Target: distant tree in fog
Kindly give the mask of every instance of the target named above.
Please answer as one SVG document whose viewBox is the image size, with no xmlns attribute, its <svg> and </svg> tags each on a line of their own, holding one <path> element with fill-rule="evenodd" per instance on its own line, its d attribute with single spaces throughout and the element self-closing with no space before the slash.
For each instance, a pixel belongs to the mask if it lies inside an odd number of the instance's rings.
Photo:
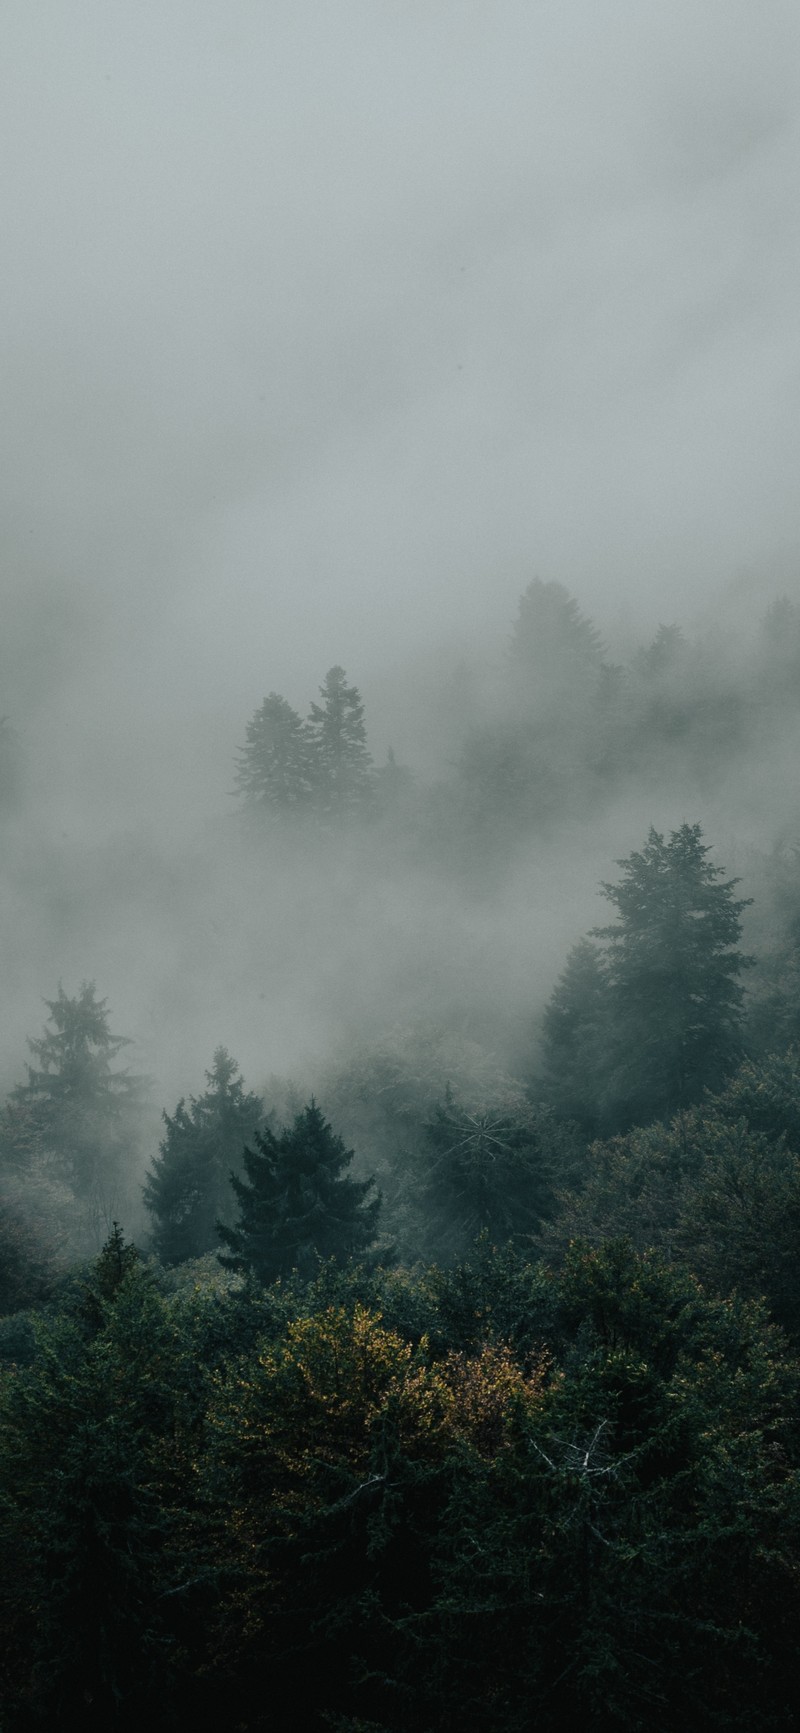
<svg viewBox="0 0 800 1733">
<path fill-rule="evenodd" d="M 46 1002 L 50 1015 L 42 1036 L 27 1042 L 36 1063 L 27 1067 L 29 1079 L 12 1090 L 0 1124 L 0 1164 L 18 1178 L 48 1170 L 67 1186 L 76 1206 L 87 1245 L 97 1243 L 115 1215 L 126 1213 L 135 1195 L 134 1173 L 141 1134 L 141 1120 L 146 1098 L 145 1080 L 123 1069 L 114 1069 L 114 1061 L 129 1039 L 111 1034 L 106 1000 L 98 1000 L 94 983 L 88 982 L 72 998 L 59 986 L 57 999 Z"/>
<path fill-rule="evenodd" d="M 312 703 L 309 719 L 303 720 L 280 694 L 270 693 L 247 725 L 245 746 L 240 750 L 236 778 L 237 792 L 243 797 L 246 812 L 287 816 L 310 811 L 323 818 L 352 815 L 371 806 L 375 792 L 371 757 L 367 749 L 363 702 L 356 687 L 347 685 L 345 671 L 337 666 L 330 669 L 320 690 L 321 704 Z"/>
<path fill-rule="evenodd" d="M 666 840 L 652 828 L 643 849 L 618 863 L 624 874 L 619 884 L 604 884 L 603 893 L 617 908 L 618 922 L 593 933 L 603 948 L 586 941 L 575 948 L 544 1014 L 544 1067 L 554 1105 L 590 1132 L 615 1130 L 667 1116 L 699 1099 L 706 1087 L 718 1087 L 741 1058 L 744 991 L 739 978 L 752 961 L 736 947 L 741 934 L 741 914 L 749 899 L 735 899 L 736 880 L 722 882 L 722 869 L 710 864 L 700 825 L 685 824 Z"/>
<path fill-rule="evenodd" d="M 374 772 L 374 784 L 376 809 L 385 816 L 407 816 L 415 796 L 415 786 L 413 774 L 407 766 L 397 762 L 393 749 L 389 747 L 385 764 Z"/>
<path fill-rule="evenodd" d="M 281 695 L 271 693 L 255 713 L 246 729 L 246 745 L 241 751 L 236 777 L 237 788 L 250 810 L 296 813 L 308 809 L 315 790 L 315 751 L 308 726 Z"/>
<path fill-rule="evenodd" d="M 255 1135 L 254 1148 L 246 1150 L 242 1159 L 246 1178 L 231 1177 L 239 1212 L 236 1226 L 219 1225 L 219 1235 L 228 1251 L 219 1255 L 224 1267 L 252 1274 L 265 1284 L 296 1269 L 305 1276 L 315 1273 L 321 1260 L 358 1256 L 369 1250 L 375 1239 L 380 1198 L 369 1198 L 373 1181 L 355 1181 L 345 1173 L 353 1157 L 312 1100 L 288 1127 L 276 1134 L 267 1127 Z"/>
<path fill-rule="evenodd" d="M 346 814 L 361 810 L 370 802 L 373 793 L 372 760 L 367 748 L 364 706 L 357 688 L 347 685 L 345 670 L 336 666 L 330 669 L 320 690 L 323 704 L 311 704 L 310 730 L 314 749 L 316 799 L 320 811 L 326 815 Z"/>
<path fill-rule="evenodd" d="M 700 826 L 685 823 L 666 840 L 651 827 L 645 847 L 619 863 L 624 875 L 618 884 L 605 884 L 602 891 L 617 909 L 618 923 L 598 930 L 595 936 L 605 941 L 609 1016 L 609 1074 L 606 1112 L 611 1121 L 629 1122 L 665 1116 L 698 1099 L 706 1087 L 717 1087 L 741 1057 L 744 991 L 739 978 L 751 961 L 736 947 L 741 934 L 741 914 L 749 899 L 735 899 L 736 880 L 723 881 L 722 869 L 711 864 Z"/>
<path fill-rule="evenodd" d="M 166 1264 L 176 1264 L 216 1249 L 218 1239 L 216 1225 L 218 1218 L 230 1223 L 236 1208 L 230 1181 L 231 1172 L 241 1172 L 244 1148 L 264 1119 L 263 1103 L 256 1094 L 246 1092 L 236 1063 L 222 1046 L 213 1055 L 212 1069 L 205 1073 L 208 1087 L 201 1097 L 179 1102 L 174 1115 L 163 1114 L 166 1132 L 145 1184 L 144 1199 L 152 1218 L 154 1250 Z"/>
<path fill-rule="evenodd" d="M 572 684 L 596 683 L 603 665 L 603 650 L 600 636 L 593 624 L 581 613 L 577 603 L 561 583 L 535 579 L 521 597 L 509 652 L 511 665 L 520 680 L 535 682 L 530 692 L 533 697 L 538 686 L 555 693 L 560 686 L 564 699 L 569 702 Z"/>
<path fill-rule="evenodd" d="M 543 1056 L 547 1096 L 560 1114 L 573 1121 L 588 1135 L 597 1133 L 608 1058 L 609 990 L 604 958 L 597 944 L 585 938 L 573 948 L 544 1013 L 543 1026 Z"/>
</svg>

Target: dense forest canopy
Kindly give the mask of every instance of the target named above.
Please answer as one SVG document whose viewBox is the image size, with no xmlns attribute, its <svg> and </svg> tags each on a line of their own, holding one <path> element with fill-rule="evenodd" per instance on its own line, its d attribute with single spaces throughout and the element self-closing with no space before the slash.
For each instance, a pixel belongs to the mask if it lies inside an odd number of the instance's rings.
<svg viewBox="0 0 800 1733">
<path fill-rule="evenodd" d="M 0 1433 L 4 1727 L 164 1727 L 209 1714 L 243 1729 L 521 1733 L 527 1727 L 770 1729 L 795 1723 L 800 1560 L 800 831 L 785 800 L 770 806 L 769 755 L 790 754 L 800 732 L 800 609 L 785 597 L 771 605 L 745 654 L 667 623 L 621 659 L 561 583 L 531 581 L 503 649 L 462 692 L 457 746 L 438 777 L 370 746 L 367 703 L 342 666 L 330 667 L 305 718 L 272 689 L 232 740 L 233 794 L 219 787 L 219 820 L 195 851 L 105 862 L 104 904 L 132 895 L 142 933 L 166 899 L 177 991 L 156 1043 L 122 1021 L 102 979 L 46 984 L 44 1028 L 25 1036 L 0 1117 Z M 30 859 L 18 840 L 37 817 L 18 737 L 7 732 L 5 885 L 14 896 Z M 173 1094 L 183 969 L 205 988 L 186 1025 L 210 1036 Z M 86 910 L 65 862 L 48 884 L 81 934 Z M 231 980 L 248 1063 L 221 1043 Z"/>
</svg>

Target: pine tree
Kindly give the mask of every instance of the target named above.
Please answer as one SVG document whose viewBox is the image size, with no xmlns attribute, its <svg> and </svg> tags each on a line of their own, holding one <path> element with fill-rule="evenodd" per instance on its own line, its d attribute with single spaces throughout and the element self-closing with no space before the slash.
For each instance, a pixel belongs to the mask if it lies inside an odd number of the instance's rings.
<svg viewBox="0 0 800 1733">
<path fill-rule="evenodd" d="M 544 1013 L 543 1034 L 544 1085 L 548 1098 L 561 1115 L 573 1121 L 589 1136 L 598 1130 L 599 1106 L 605 1089 L 604 1072 L 607 1061 L 608 983 L 603 957 L 598 945 L 585 938 L 574 947 Z"/>
<path fill-rule="evenodd" d="M 229 1182 L 231 1170 L 240 1173 L 244 1149 L 263 1120 L 263 1103 L 256 1094 L 246 1092 L 236 1063 L 222 1046 L 215 1051 L 211 1070 L 205 1073 L 208 1087 L 203 1096 L 180 1101 L 173 1116 L 163 1115 L 166 1133 L 145 1184 L 144 1199 L 153 1220 L 153 1245 L 161 1260 L 173 1265 L 216 1249 L 216 1220 L 230 1220 L 233 1201 Z"/>
<path fill-rule="evenodd" d="M 267 1127 L 255 1135 L 255 1148 L 244 1151 L 243 1162 L 246 1178 L 231 1174 L 231 1182 L 239 1208 L 239 1219 L 235 1228 L 219 1223 L 219 1235 L 228 1251 L 219 1255 L 224 1267 L 250 1272 L 265 1284 L 297 1268 L 303 1276 L 312 1274 L 320 1260 L 362 1255 L 374 1243 L 380 1198 L 367 1199 L 374 1181 L 359 1182 L 344 1174 L 353 1157 L 312 1100 L 289 1126 L 276 1135 Z"/>
<path fill-rule="evenodd" d="M 145 1079 L 114 1067 L 114 1061 L 130 1039 L 110 1033 L 107 1001 L 97 999 L 94 982 L 84 982 L 75 998 L 67 995 L 60 984 L 57 999 L 45 1002 L 51 1015 L 42 1036 L 27 1043 L 38 1064 L 27 1066 L 28 1080 L 11 1091 L 0 1128 L 0 1155 L 7 1169 L 21 1176 L 46 1170 L 65 1184 L 80 1210 L 87 1244 L 98 1243 L 115 1215 L 129 1215 L 135 1208 L 134 1173 L 146 1103 Z"/>
<path fill-rule="evenodd" d="M 373 794 L 372 761 L 367 748 L 363 703 L 356 687 L 347 685 L 345 670 L 337 666 L 330 669 L 320 690 L 323 705 L 311 704 L 310 731 L 315 754 L 316 795 L 319 812 L 325 816 L 344 815 L 363 810 L 371 804 Z"/>
<path fill-rule="evenodd" d="M 438 1263 L 463 1254 L 482 1232 L 487 1232 L 496 1243 L 528 1243 L 552 1204 L 552 1160 L 532 1115 L 524 1117 L 501 1111 L 468 1110 L 457 1104 L 448 1088 L 444 1102 L 438 1104 L 426 1128 L 427 1146 L 419 1163 L 417 1213 L 422 1241 Z"/>
<path fill-rule="evenodd" d="M 246 728 L 246 745 L 241 751 L 236 777 L 237 789 L 245 801 L 245 810 L 251 813 L 297 814 L 310 808 L 315 785 L 315 746 L 308 726 L 281 695 L 270 693 L 257 711 Z"/>
<path fill-rule="evenodd" d="M 603 648 L 598 632 L 592 623 L 582 615 L 577 603 L 562 584 L 534 579 L 521 598 L 509 652 L 511 667 L 534 698 L 562 696 L 570 700 L 577 696 L 582 688 L 596 686 L 603 664 Z"/>
<path fill-rule="evenodd" d="M 722 882 L 722 869 L 711 864 L 700 826 L 685 823 L 666 840 L 651 827 L 644 849 L 617 863 L 625 875 L 618 884 L 604 884 L 603 893 L 617 909 L 618 923 L 594 932 L 606 945 L 610 1047 L 605 1115 L 611 1129 L 668 1115 L 698 1099 L 705 1087 L 717 1087 L 740 1059 L 744 992 L 739 977 L 751 960 L 736 947 L 741 933 L 741 914 L 750 899 L 735 899 L 736 880 Z"/>
</svg>

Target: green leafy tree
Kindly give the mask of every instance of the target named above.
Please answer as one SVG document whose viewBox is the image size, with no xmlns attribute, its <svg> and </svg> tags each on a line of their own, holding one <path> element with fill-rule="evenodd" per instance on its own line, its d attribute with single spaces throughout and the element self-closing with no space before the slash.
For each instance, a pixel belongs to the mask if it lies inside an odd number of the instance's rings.
<svg viewBox="0 0 800 1733">
<path fill-rule="evenodd" d="M 217 1244 L 216 1220 L 231 1221 L 233 1200 L 230 1185 L 230 1171 L 241 1172 L 244 1148 L 264 1119 L 263 1103 L 257 1095 L 246 1091 L 236 1063 L 222 1046 L 214 1052 L 211 1070 L 205 1073 L 208 1087 L 203 1096 L 180 1101 L 173 1116 L 164 1113 L 166 1132 L 144 1187 L 145 1202 L 153 1221 L 153 1245 L 160 1258 L 169 1265 L 213 1251 Z"/>
<path fill-rule="evenodd" d="M 314 751 L 316 802 L 322 816 L 344 815 L 363 810 L 371 804 L 374 792 L 371 757 L 367 749 L 363 702 L 356 687 L 347 685 L 345 671 L 338 665 L 330 669 L 320 690 L 322 705 L 312 703 L 309 728 Z"/>
<path fill-rule="evenodd" d="M 256 1134 L 254 1150 L 244 1150 L 243 1161 L 246 1179 L 232 1173 L 231 1182 L 239 1208 L 239 1222 L 233 1227 L 219 1223 L 219 1235 L 228 1251 L 219 1255 L 224 1267 L 249 1272 L 265 1284 L 297 1268 L 302 1275 L 311 1275 L 323 1259 L 355 1257 L 368 1251 L 375 1239 L 380 1197 L 369 1199 L 373 1181 L 358 1182 L 345 1173 L 353 1157 L 312 1100 L 287 1128 L 276 1134 L 267 1127 Z"/>
<path fill-rule="evenodd" d="M 276 813 L 286 815 L 302 813 L 310 808 L 315 786 L 315 745 L 308 726 L 282 696 L 272 692 L 263 702 L 247 726 L 245 747 L 240 752 L 236 780 L 237 790 L 243 797 L 246 811 L 252 814 Z"/>
<path fill-rule="evenodd" d="M 69 997 L 60 985 L 56 999 L 45 1002 L 51 1015 L 42 1036 L 27 1042 L 36 1062 L 28 1067 L 28 1080 L 13 1089 L 0 1126 L 0 1150 L 6 1171 L 38 1178 L 43 1167 L 67 1186 L 77 1210 L 87 1247 L 99 1244 L 115 1216 L 128 1218 L 139 1211 L 135 1173 L 147 1103 L 145 1080 L 114 1064 L 121 1050 L 132 1043 L 110 1031 L 107 1001 L 97 999 L 94 982 L 83 983 L 77 996 Z"/>
<path fill-rule="evenodd" d="M 741 914 L 748 900 L 734 897 L 737 880 L 723 881 L 721 869 L 710 862 L 700 826 L 685 823 L 667 839 L 651 828 L 644 848 L 618 863 L 624 872 L 620 883 L 602 886 L 619 917 L 617 923 L 597 930 L 595 936 L 605 941 L 610 1044 L 603 1116 L 610 1128 L 669 1115 L 698 1099 L 705 1087 L 717 1087 L 741 1058 L 744 991 L 739 978 L 751 960 L 736 947 L 741 934 Z"/>
</svg>

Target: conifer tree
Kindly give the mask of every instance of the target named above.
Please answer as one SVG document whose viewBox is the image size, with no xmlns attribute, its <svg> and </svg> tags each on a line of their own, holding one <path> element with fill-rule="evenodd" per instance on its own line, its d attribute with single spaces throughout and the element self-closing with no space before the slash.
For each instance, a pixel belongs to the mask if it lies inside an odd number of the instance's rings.
<svg viewBox="0 0 800 1733">
<path fill-rule="evenodd" d="M 585 938 L 573 948 L 544 1013 L 543 1036 L 544 1082 L 548 1098 L 561 1115 L 574 1122 L 589 1136 L 598 1129 L 599 1105 L 605 1089 L 604 1072 L 607 1061 L 608 983 L 602 954 L 598 945 Z"/>
<path fill-rule="evenodd" d="M 426 1128 L 427 1147 L 421 1154 L 416 1210 L 422 1242 L 437 1261 L 446 1261 L 465 1252 L 484 1230 L 497 1243 L 528 1243 L 552 1205 L 552 1160 L 540 1127 L 534 1124 L 533 1118 L 502 1111 L 468 1110 L 455 1101 L 448 1088 L 444 1102 L 438 1104 Z"/>
<path fill-rule="evenodd" d="M 217 1242 L 216 1219 L 231 1219 L 233 1200 L 229 1182 L 231 1171 L 240 1172 L 245 1147 L 263 1120 L 263 1103 L 257 1095 L 246 1091 L 235 1061 L 222 1046 L 214 1052 L 211 1070 L 205 1073 L 208 1088 L 200 1098 L 181 1099 L 173 1116 L 163 1113 L 166 1133 L 145 1184 L 144 1199 L 153 1221 L 153 1245 L 161 1260 L 173 1265 L 216 1249 Z"/>
<path fill-rule="evenodd" d="M 685 823 L 666 840 L 651 827 L 644 849 L 617 863 L 624 870 L 621 882 L 602 886 L 619 917 L 616 924 L 596 930 L 595 936 L 605 941 L 610 1043 L 605 1116 L 611 1128 L 670 1115 L 699 1098 L 705 1087 L 718 1087 L 740 1059 L 744 992 L 739 977 L 752 961 L 736 947 L 741 934 L 741 915 L 749 900 L 734 897 L 737 880 L 722 881 L 722 869 L 711 864 L 700 826 Z"/>
<path fill-rule="evenodd" d="M 316 1269 L 320 1260 L 357 1256 L 367 1251 L 374 1242 L 380 1197 L 369 1198 L 374 1181 L 358 1182 L 344 1173 L 354 1156 L 332 1129 L 313 1099 L 291 1124 L 276 1135 L 268 1126 L 255 1135 L 255 1147 L 244 1152 L 245 1179 L 231 1174 L 231 1182 L 239 1208 L 239 1220 L 234 1227 L 219 1223 L 219 1235 L 228 1251 L 219 1255 L 224 1267 L 251 1274 L 266 1284 L 296 1268 L 305 1277 Z"/>
<path fill-rule="evenodd" d="M 320 690 L 323 704 L 311 704 L 310 732 L 314 748 L 317 803 L 321 814 L 328 816 L 349 814 L 362 810 L 370 803 L 373 795 L 372 760 L 367 748 L 364 706 L 357 688 L 347 685 L 344 668 L 335 666 L 330 669 Z"/>
<path fill-rule="evenodd" d="M 246 727 L 246 746 L 239 753 L 240 760 L 236 775 L 237 791 L 243 796 L 246 810 L 252 813 L 297 814 L 309 808 L 315 788 L 315 746 L 308 726 L 281 695 L 269 693 Z"/>
<path fill-rule="evenodd" d="M 135 1195 L 134 1172 L 146 1102 L 146 1080 L 123 1069 L 114 1069 L 114 1061 L 130 1039 L 110 1033 L 107 1000 L 98 1000 L 94 982 L 84 982 L 75 998 L 67 995 L 60 984 L 56 999 L 46 1002 L 50 1015 L 42 1036 L 27 1043 L 37 1063 L 27 1067 L 28 1081 L 12 1090 L 0 1126 L 0 1158 L 7 1169 L 21 1176 L 44 1169 L 66 1184 L 79 1208 L 88 1242 L 97 1242 L 108 1228 L 114 1215 L 129 1214 Z"/>
<path fill-rule="evenodd" d="M 567 700 L 575 696 L 575 691 L 586 684 L 595 685 L 603 665 L 603 649 L 599 635 L 592 622 L 582 615 L 577 603 L 561 583 L 535 579 L 521 597 L 510 648 L 510 665 L 523 683 L 534 682 L 533 695 L 543 690 L 546 696 L 554 696 L 560 687 Z"/>
</svg>

